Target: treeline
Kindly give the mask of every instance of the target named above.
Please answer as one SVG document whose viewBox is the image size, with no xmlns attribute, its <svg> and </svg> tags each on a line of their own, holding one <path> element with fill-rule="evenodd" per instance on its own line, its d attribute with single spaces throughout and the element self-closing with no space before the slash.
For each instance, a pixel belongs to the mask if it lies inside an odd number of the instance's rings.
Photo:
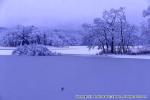
<svg viewBox="0 0 150 100">
<path fill-rule="evenodd" d="M 4 33 L 0 41 L 1 45 L 6 46 L 14 47 L 22 45 L 38 44 L 42 45 L 55 46 L 59 47 L 68 46 L 77 46 L 82 45 L 87 46 L 90 48 L 98 47 L 98 49 L 101 49 L 102 53 L 122 54 L 126 54 L 130 53 L 133 47 L 140 46 L 146 46 L 150 44 L 150 22 L 149 13 L 150 9 L 148 9 L 143 13 L 144 17 L 148 18 L 148 20 L 142 23 L 140 27 L 129 23 L 126 16 L 125 8 L 120 7 L 122 8 L 117 9 L 113 9 L 104 11 L 102 15 L 102 17 L 94 19 L 93 23 L 89 24 L 83 24 L 83 30 L 81 31 L 76 31 L 56 30 L 44 29 L 33 26 L 26 26 L 18 25 L 17 27 L 5 30 L 6 31 L 0 31 L 0 33 Z"/>
<path fill-rule="evenodd" d="M 117 9 L 113 9 L 106 11 L 104 11 L 102 16 L 103 17 L 94 19 L 93 23 L 91 24 L 84 24 L 83 26 L 87 34 L 84 37 L 84 44 L 88 45 L 90 49 L 91 48 L 97 47 L 103 51 L 100 53 L 105 53 L 120 54 L 124 54 L 131 53 L 132 47 L 138 46 L 145 45 L 145 41 L 150 39 L 147 39 L 143 38 L 143 35 L 145 36 L 144 37 L 150 38 L 150 36 L 147 35 L 147 31 L 146 34 L 140 34 L 138 33 L 141 33 L 141 28 L 138 27 L 129 23 L 126 16 L 125 9 L 125 8 L 120 7 L 122 8 Z M 144 30 L 146 29 L 142 28 L 144 32 Z M 148 26 L 144 26 L 142 27 L 146 27 Z M 149 42 L 150 44 L 150 41 Z"/>
<path fill-rule="evenodd" d="M 80 31 L 71 31 L 59 30 L 55 30 L 43 29 L 33 26 L 26 26 L 18 25 L 17 27 L 9 29 L 8 28 L 6 32 L 5 30 L 3 37 L 2 35 L 1 44 L 1 45 L 6 46 L 14 47 L 23 45 L 38 44 L 52 46 L 65 46 L 80 45 L 81 43 L 81 37 L 82 37 L 80 33 Z"/>
</svg>

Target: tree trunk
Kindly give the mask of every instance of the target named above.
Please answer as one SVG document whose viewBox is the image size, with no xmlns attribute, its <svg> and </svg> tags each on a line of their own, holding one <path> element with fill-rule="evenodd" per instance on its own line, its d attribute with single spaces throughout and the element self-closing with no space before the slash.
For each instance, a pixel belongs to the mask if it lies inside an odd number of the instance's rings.
<svg viewBox="0 0 150 100">
<path fill-rule="evenodd" d="M 121 47 L 120 50 L 121 48 L 121 53 L 125 53 L 125 47 L 124 42 L 123 29 L 122 20 L 121 23 L 121 28 L 120 26 L 121 30 Z"/>
<path fill-rule="evenodd" d="M 114 53 L 114 37 L 112 35 L 111 47 L 111 53 Z"/>
</svg>

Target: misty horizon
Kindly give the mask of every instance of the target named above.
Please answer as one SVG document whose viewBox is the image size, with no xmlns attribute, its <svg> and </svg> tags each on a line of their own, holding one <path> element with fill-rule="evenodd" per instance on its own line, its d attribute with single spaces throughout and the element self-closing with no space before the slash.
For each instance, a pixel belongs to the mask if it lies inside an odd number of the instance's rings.
<svg viewBox="0 0 150 100">
<path fill-rule="evenodd" d="M 23 1 L 17 0 L 12 0 L 14 1 L 8 0 L 4 0 L 1 2 L 0 15 L 0 26 L 5 27 L 10 27 L 18 25 L 32 25 L 45 27 L 58 28 L 71 28 L 76 29 L 80 28 L 83 23 L 90 23 L 92 22 L 94 18 L 101 17 L 104 10 L 108 10 L 112 8 L 114 8 L 125 7 L 126 9 L 127 19 L 128 19 L 130 23 L 134 24 L 139 25 L 144 19 L 142 15 L 143 10 L 145 10 L 148 6 L 147 0 L 139 0 L 137 3 L 136 0 L 112 0 L 111 2 L 108 0 L 81 0 L 83 1 L 77 0 L 38 0 L 38 2 L 35 0 L 21 0 Z"/>
</svg>

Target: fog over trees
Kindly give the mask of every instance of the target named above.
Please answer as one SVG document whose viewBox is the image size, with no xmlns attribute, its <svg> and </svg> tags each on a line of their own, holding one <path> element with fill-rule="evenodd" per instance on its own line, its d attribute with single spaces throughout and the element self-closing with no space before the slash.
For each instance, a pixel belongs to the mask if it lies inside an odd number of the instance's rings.
<svg viewBox="0 0 150 100">
<path fill-rule="evenodd" d="M 83 23 L 82 28 L 77 31 L 76 31 L 72 29 L 68 30 L 56 28 L 57 29 L 52 29 L 39 27 L 35 26 L 29 26 L 19 25 L 12 28 L 5 28 L 1 27 L 0 29 L 1 35 L 0 42 L 1 46 L 12 47 L 13 47 L 36 44 L 38 45 L 55 46 L 59 47 L 70 46 L 87 46 L 91 49 L 97 47 L 103 51 L 101 53 L 123 54 L 127 54 L 131 52 L 131 49 L 137 46 L 148 46 L 150 43 L 150 7 L 143 11 L 143 18 L 145 18 L 145 22 L 144 20 L 139 27 L 135 25 L 130 23 L 127 18 L 126 12 L 126 8 L 122 7 L 121 7 L 117 9 L 113 8 L 109 10 L 105 10 L 102 14 L 103 15 L 98 17 L 94 19 L 93 18 L 93 23 Z"/>
</svg>

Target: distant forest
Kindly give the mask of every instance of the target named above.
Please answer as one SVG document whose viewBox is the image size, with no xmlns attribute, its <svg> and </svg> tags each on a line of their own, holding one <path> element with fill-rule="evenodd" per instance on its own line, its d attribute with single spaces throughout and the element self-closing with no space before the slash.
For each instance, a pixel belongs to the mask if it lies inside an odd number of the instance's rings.
<svg viewBox="0 0 150 100">
<path fill-rule="evenodd" d="M 125 8 L 121 7 L 118 9 L 112 9 L 104 11 L 102 15 L 98 18 L 94 18 L 93 23 L 83 23 L 82 28 L 83 26 L 82 30 L 77 31 L 70 29 L 71 30 L 55 29 L 42 28 L 34 26 L 27 26 L 19 25 L 15 27 L 11 28 L 0 28 L 1 37 L 0 40 L 0 44 L 1 46 L 10 47 L 14 47 L 34 44 L 52 46 L 60 47 L 69 46 L 83 46 L 81 45 L 87 46 L 90 48 L 98 47 L 98 49 L 102 49 L 103 53 L 118 53 L 125 54 L 130 52 L 131 47 L 140 46 L 148 46 L 150 43 L 150 22 L 149 17 L 150 13 L 150 8 L 146 9 L 148 10 L 143 11 L 143 18 L 144 16 L 147 20 L 143 22 L 140 26 L 132 25 L 134 24 L 129 23 L 126 17 L 126 12 Z"/>
</svg>

